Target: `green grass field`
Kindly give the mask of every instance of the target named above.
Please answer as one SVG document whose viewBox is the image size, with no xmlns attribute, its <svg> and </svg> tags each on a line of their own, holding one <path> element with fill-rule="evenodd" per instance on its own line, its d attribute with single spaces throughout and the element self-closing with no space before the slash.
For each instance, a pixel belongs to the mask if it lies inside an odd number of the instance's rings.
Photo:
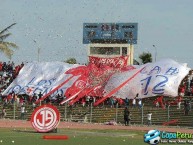
<svg viewBox="0 0 193 145">
<path fill-rule="evenodd" d="M 4 128 L 0 128 L 0 145 L 13 145 L 11 144 L 18 145 L 143 145 L 147 144 L 143 142 L 143 137 L 145 132 L 141 131 L 136 131 L 116 130 L 106 130 L 108 131 L 102 130 L 82 130 L 58 129 L 58 133 L 37 133 L 34 131 L 30 129 L 17 129 L 11 128 L 13 129 Z M 67 140 L 46 140 L 42 139 L 43 134 L 44 135 L 66 135 L 70 138 Z M 163 143 L 166 145 L 168 144 Z"/>
</svg>

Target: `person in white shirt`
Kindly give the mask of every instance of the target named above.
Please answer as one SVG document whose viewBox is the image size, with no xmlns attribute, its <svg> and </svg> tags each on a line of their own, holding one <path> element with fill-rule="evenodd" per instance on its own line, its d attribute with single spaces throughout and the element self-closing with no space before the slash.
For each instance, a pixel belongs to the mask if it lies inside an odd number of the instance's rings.
<svg viewBox="0 0 193 145">
<path fill-rule="evenodd" d="M 152 116 L 152 113 L 148 112 L 147 117 L 147 124 L 148 126 L 152 124 L 151 120 Z"/>
<path fill-rule="evenodd" d="M 139 96 L 138 92 L 135 97 L 134 99 L 133 97 L 132 104 L 132 109 L 134 107 L 135 109 L 136 105 L 136 98 L 137 100 Z"/>
<path fill-rule="evenodd" d="M 138 102 L 138 108 L 141 109 L 142 107 L 142 99 L 139 99 Z"/>
<path fill-rule="evenodd" d="M 135 97 L 132 101 L 132 109 L 134 107 L 135 109 L 136 105 L 136 100 Z"/>
<path fill-rule="evenodd" d="M 25 110 L 25 108 L 22 104 L 21 109 L 21 119 L 24 120 Z"/>
<path fill-rule="evenodd" d="M 86 105 L 88 105 L 89 106 L 90 102 L 89 104 L 90 96 L 86 96 Z"/>
<path fill-rule="evenodd" d="M 36 105 L 34 101 L 32 104 L 33 110 L 36 108 Z"/>
</svg>

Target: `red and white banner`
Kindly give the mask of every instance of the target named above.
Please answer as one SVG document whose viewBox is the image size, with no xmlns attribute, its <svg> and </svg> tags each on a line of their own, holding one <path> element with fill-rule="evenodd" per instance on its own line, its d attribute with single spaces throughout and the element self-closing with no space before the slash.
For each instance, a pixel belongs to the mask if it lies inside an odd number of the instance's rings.
<svg viewBox="0 0 193 145">
<path fill-rule="evenodd" d="M 139 68 L 134 69 L 130 71 L 120 72 L 122 73 L 116 73 L 110 78 L 105 86 L 105 90 L 106 94 L 103 95 L 105 95 L 111 93 L 115 88 L 119 88 L 113 95 L 119 98 L 126 98 L 126 97 L 130 99 L 134 98 L 137 94 L 139 94 L 138 98 L 144 98 L 161 95 L 175 97 L 178 95 L 178 88 L 181 82 L 188 73 L 189 73 L 190 69 L 182 64 L 170 59 L 165 59 L 158 61 L 155 63 L 149 63 L 139 66 Z M 137 76 L 123 86 L 120 89 L 119 85 L 120 86 L 129 78 L 131 78 L 139 69 L 140 71 Z"/>
<path fill-rule="evenodd" d="M 7 95 L 13 92 L 17 94 L 23 94 L 32 95 L 39 94 L 40 92 L 44 95 L 50 93 L 53 89 L 57 87 L 61 84 L 63 83 L 62 87 L 54 91 L 52 95 L 54 96 L 58 94 L 59 94 L 63 95 L 66 91 L 68 87 L 69 89 L 75 81 L 79 78 L 82 73 L 82 70 L 87 66 L 81 66 L 77 64 L 76 65 L 72 65 L 62 62 L 34 62 L 30 63 L 27 63 L 22 69 L 17 77 L 9 86 L 3 93 L 3 95 Z M 80 68 L 77 71 L 72 74 L 67 71 L 74 68 Z M 67 82 L 65 83 L 62 82 Z"/>
<path fill-rule="evenodd" d="M 88 95 L 93 96 L 101 96 L 101 98 L 103 94 L 103 90 L 106 83 L 112 74 L 116 73 L 115 72 L 112 68 L 108 66 L 104 66 L 101 68 L 98 67 L 94 64 L 90 64 L 87 66 L 80 66 L 76 68 L 73 68 L 64 73 L 74 75 L 78 73 L 80 76 L 72 85 L 72 86 L 67 89 L 65 93 L 65 97 L 66 95 L 67 99 L 60 103 L 62 104 L 66 102 L 67 101 L 74 99 L 70 104 L 72 104 L 79 100 L 81 98 Z"/>
<path fill-rule="evenodd" d="M 98 66 L 103 65 L 104 65 L 116 68 L 120 68 L 125 67 L 127 66 L 128 56 L 123 56 L 111 58 L 103 58 L 99 57 L 89 56 L 89 62 Z"/>
<path fill-rule="evenodd" d="M 72 65 L 60 62 L 53 62 L 29 63 L 24 66 L 15 80 L 11 84 L 3 93 L 3 95 L 7 95 L 10 93 L 14 92 L 17 94 L 23 94 L 34 95 L 40 92 L 43 94 L 41 100 L 43 100 L 47 97 L 53 94 L 53 97 L 59 94 L 66 97 L 63 103 L 66 101 L 71 101 L 72 99 L 72 104 L 79 100 L 81 98 L 85 96 L 96 96 L 101 98 L 106 97 L 114 96 L 118 98 L 134 98 L 138 92 L 140 98 L 145 98 L 158 95 L 177 96 L 178 90 L 179 85 L 184 77 L 189 73 L 190 68 L 181 64 L 170 59 L 161 60 L 154 63 L 150 63 L 142 66 L 118 67 L 126 65 L 126 58 L 121 61 L 116 58 L 107 60 L 107 58 L 103 59 L 102 58 L 90 57 L 91 62 L 88 66 L 76 65 Z M 94 62 L 95 62 L 101 65 L 96 65 Z M 99 62 L 96 62 L 98 58 Z"/>
</svg>

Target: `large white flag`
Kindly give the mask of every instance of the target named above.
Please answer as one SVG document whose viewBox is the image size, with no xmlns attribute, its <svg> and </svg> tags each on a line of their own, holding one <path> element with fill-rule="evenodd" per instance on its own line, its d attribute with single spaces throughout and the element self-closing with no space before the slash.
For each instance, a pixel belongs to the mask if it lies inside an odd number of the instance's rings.
<svg viewBox="0 0 193 145">
<path fill-rule="evenodd" d="M 10 93 L 14 92 L 17 94 L 26 94 L 31 95 L 35 93 L 38 94 L 40 91 L 43 95 L 48 93 L 53 89 L 66 80 L 71 76 L 73 75 L 69 74 L 65 74 L 66 71 L 72 68 L 74 68 L 81 65 L 72 65 L 62 62 L 35 62 L 31 63 L 27 63 L 21 70 L 18 76 L 17 77 L 9 86 L 3 93 L 3 95 L 7 95 Z M 54 94 L 58 93 L 60 94 L 64 94 L 67 88 L 69 88 L 74 82 L 78 77 L 79 76 L 74 76 L 71 80 L 67 82 L 64 86 L 57 90 Z"/>
<path fill-rule="evenodd" d="M 140 98 L 149 97 L 159 95 L 178 96 L 178 89 L 179 85 L 184 77 L 188 74 L 190 68 L 187 67 L 170 59 L 166 59 L 155 63 L 150 63 L 140 66 L 135 69 L 114 74 L 106 84 L 104 92 L 106 92 L 105 96 L 110 93 L 114 90 L 118 90 L 119 91 L 114 91 L 113 96 L 121 98 L 134 98 L 138 93 Z M 24 66 L 17 77 L 3 93 L 4 96 L 12 92 L 19 94 L 32 94 L 41 92 L 45 95 L 58 86 L 63 82 L 72 76 L 72 74 L 66 74 L 64 73 L 70 69 L 76 68 L 81 65 L 72 65 L 61 62 L 32 62 L 34 63 L 29 63 Z M 73 75 L 73 78 L 69 80 L 66 84 L 57 90 L 53 95 L 57 94 L 55 93 L 65 94 L 66 90 L 72 86 L 73 84 L 80 76 L 76 75 Z M 127 81 L 126 85 L 123 85 L 123 87 L 119 87 L 126 81 Z M 138 73 L 137 72 L 143 68 L 143 70 Z M 82 68 L 78 69 L 79 73 Z"/>
<path fill-rule="evenodd" d="M 143 70 L 139 73 L 128 82 L 115 93 L 112 95 L 121 98 L 134 98 L 138 93 L 140 98 L 144 98 L 159 95 L 165 95 L 172 96 L 174 97 L 178 95 L 178 88 L 182 80 L 189 72 L 190 68 L 187 67 L 173 60 L 169 59 L 164 59 L 166 60 L 162 60 L 155 63 L 150 63 L 140 66 L 136 69 L 124 72 L 114 74 L 110 79 L 105 87 L 105 90 L 106 94 L 110 93 L 113 89 L 117 88 L 127 80 L 132 77 L 132 76 L 141 69 Z"/>
</svg>

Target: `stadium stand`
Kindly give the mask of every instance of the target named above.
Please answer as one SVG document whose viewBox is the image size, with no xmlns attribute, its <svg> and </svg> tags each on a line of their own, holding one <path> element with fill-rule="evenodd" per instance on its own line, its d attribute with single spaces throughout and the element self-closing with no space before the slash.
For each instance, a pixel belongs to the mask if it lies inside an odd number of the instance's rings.
<svg viewBox="0 0 193 145">
<path fill-rule="evenodd" d="M 192 118 L 193 116 L 193 112 L 191 106 L 192 106 L 193 84 L 193 71 L 191 70 L 189 74 L 185 77 L 181 84 L 179 88 L 179 94 L 181 85 L 185 88 L 184 95 L 186 95 L 182 97 L 181 109 L 177 109 L 177 103 L 175 98 L 168 97 L 164 96 L 164 104 L 165 108 L 159 107 L 155 107 L 155 104 L 153 104 L 157 97 L 153 97 L 142 99 L 144 105 L 142 109 L 137 108 L 131 108 L 132 103 L 130 99 L 129 110 L 131 113 L 131 124 L 146 124 L 146 115 L 150 110 L 152 113 L 152 125 L 164 125 L 187 126 L 193 126 L 193 122 Z M 123 111 L 125 106 L 124 104 L 113 107 L 106 102 L 105 105 L 94 107 L 86 105 L 83 107 L 80 103 L 73 106 L 62 105 L 58 105 L 55 100 L 54 105 L 56 105 L 60 112 L 61 116 L 61 121 L 89 122 L 100 123 L 107 122 L 113 120 L 118 123 L 123 124 Z M 16 77 L 23 66 L 23 63 L 19 65 L 15 66 L 13 62 L 4 63 L 0 62 L 0 102 L 1 108 L 5 107 L 7 113 L 4 119 L 21 119 L 20 105 L 16 104 L 16 100 L 12 99 L 15 101 L 5 102 L 9 96 L 2 96 L 1 94 L 6 88 Z M 34 108 L 32 101 L 33 99 L 26 100 L 24 96 L 21 95 L 17 98 L 23 98 L 24 103 L 26 112 L 24 118 L 29 121 Z M 184 102 L 189 101 L 190 109 L 188 116 L 184 114 L 185 110 Z"/>
</svg>

